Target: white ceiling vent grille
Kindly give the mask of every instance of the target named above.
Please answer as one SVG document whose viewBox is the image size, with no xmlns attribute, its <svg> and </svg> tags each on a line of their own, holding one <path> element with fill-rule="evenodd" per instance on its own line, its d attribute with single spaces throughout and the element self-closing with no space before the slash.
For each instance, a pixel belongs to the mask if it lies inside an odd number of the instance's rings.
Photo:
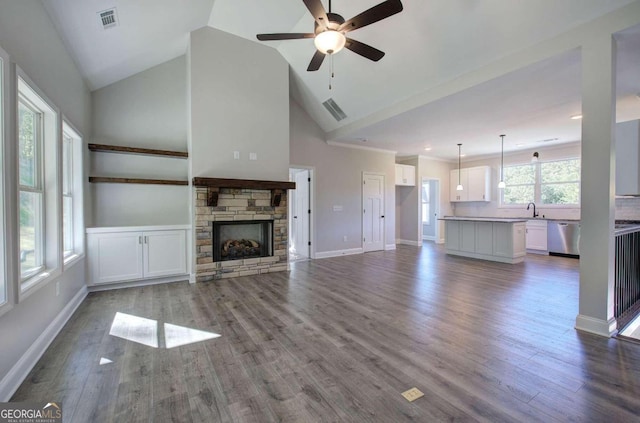
<svg viewBox="0 0 640 423">
<path fill-rule="evenodd" d="M 116 8 L 114 8 L 98 12 L 98 15 L 100 22 L 105 30 L 114 27 L 118 25 L 118 21 L 117 17 Z"/>
<path fill-rule="evenodd" d="M 337 121 L 340 121 L 346 118 L 347 116 L 344 112 L 337 104 L 332 98 L 331 98 L 322 103 L 322 104 Z"/>
</svg>

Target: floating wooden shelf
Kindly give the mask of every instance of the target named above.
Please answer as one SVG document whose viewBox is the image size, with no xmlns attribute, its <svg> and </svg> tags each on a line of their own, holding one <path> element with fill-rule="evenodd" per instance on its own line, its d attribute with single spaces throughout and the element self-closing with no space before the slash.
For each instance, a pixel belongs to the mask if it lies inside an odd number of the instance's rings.
<svg viewBox="0 0 640 423">
<path fill-rule="evenodd" d="M 88 147 L 90 151 L 122 153 L 131 154 L 150 155 L 179 158 L 188 158 L 188 153 L 175 151 L 153 149 L 130 147 L 119 146 L 99 144 L 95 144 L 89 143 Z"/>
<path fill-rule="evenodd" d="M 181 180 L 167 180 L 149 179 L 131 178 L 109 177 L 89 177 L 89 183 L 110 183 L 133 184 L 142 184 L 165 185 L 170 185 L 187 186 L 189 181 Z"/>
<path fill-rule="evenodd" d="M 210 207 L 216 207 L 218 202 L 218 196 L 220 188 L 248 189 L 267 190 L 271 190 L 271 206 L 276 207 L 280 205 L 281 200 L 284 190 L 295 189 L 295 182 L 275 181 L 251 180 L 216 178 L 203 178 L 197 177 L 192 180 L 194 186 L 208 187 L 208 194 L 207 205 Z"/>
</svg>

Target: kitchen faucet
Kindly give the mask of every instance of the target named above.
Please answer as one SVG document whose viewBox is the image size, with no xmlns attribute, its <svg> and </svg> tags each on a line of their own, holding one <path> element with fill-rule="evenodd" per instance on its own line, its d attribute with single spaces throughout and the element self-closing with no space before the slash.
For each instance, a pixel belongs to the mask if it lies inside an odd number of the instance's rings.
<svg viewBox="0 0 640 423">
<path fill-rule="evenodd" d="M 537 214 L 536 211 L 536 207 L 535 203 L 531 202 L 527 205 L 527 210 L 529 210 L 531 205 L 533 205 L 533 218 L 535 218 L 539 216 L 538 212 Z"/>
</svg>

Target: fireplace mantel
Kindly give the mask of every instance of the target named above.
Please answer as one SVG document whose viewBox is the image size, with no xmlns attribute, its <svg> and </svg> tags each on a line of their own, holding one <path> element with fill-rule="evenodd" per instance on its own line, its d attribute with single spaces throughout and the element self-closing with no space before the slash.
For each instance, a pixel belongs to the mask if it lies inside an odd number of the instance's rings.
<svg viewBox="0 0 640 423">
<path fill-rule="evenodd" d="M 279 206 L 283 190 L 295 189 L 295 182 L 254 180 L 215 178 L 194 177 L 192 183 L 194 187 L 207 187 L 208 192 L 207 205 L 210 207 L 216 207 L 218 202 L 218 196 L 220 188 L 239 189 L 246 189 L 267 190 L 271 190 L 271 206 Z"/>
</svg>

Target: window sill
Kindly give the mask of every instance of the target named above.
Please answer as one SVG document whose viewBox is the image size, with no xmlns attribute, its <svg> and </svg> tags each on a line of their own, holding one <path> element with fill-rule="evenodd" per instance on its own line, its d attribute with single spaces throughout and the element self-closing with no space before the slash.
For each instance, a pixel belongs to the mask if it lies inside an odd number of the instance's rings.
<svg viewBox="0 0 640 423">
<path fill-rule="evenodd" d="M 45 269 L 45 270 L 37 274 L 26 280 L 22 281 L 20 288 L 19 302 L 23 301 L 36 292 L 41 288 L 47 285 L 51 281 L 58 277 L 61 273 L 59 269 Z"/>
<path fill-rule="evenodd" d="M 13 309 L 13 304 L 9 303 L 10 302 L 6 302 L 1 305 L 0 306 L 0 316 L 1 316 Z"/>
<path fill-rule="evenodd" d="M 64 259 L 63 266 L 64 269 L 72 267 L 74 265 L 79 262 L 84 258 L 84 254 L 72 254 Z"/>
</svg>

